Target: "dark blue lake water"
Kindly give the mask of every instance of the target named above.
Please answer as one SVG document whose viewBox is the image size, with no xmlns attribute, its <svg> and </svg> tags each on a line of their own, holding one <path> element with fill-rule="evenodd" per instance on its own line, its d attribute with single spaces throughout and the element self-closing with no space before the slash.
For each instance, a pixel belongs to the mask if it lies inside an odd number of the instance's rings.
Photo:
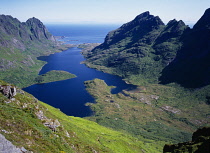
<svg viewBox="0 0 210 153">
<path fill-rule="evenodd" d="M 108 85 L 116 86 L 116 88 L 112 90 L 112 93 L 117 93 L 125 89 L 134 88 L 134 86 L 125 83 L 120 77 L 104 73 L 100 71 L 86 67 L 85 65 L 80 63 L 86 59 L 80 54 L 81 50 L 77 48 L 71 48 L 71 49 L 45 57 L 39 57 L 40 60 L 43 60 L 49 62 L 41 69 L 40 74 L 46 73 L 51 70 L 62 70 L 67 71 L 76 75 L 77 77 L 72 79 L 37 85 L 33 85 L 24 89 L 26 91 L 32 94 L 37 98 L 42 101 L 55 107 L 58 108 L 67 115 L 80 117 L 91 116 L 92 112 L 89 107 L 85 106 L 85 103 L 90 102 L 94 102 L 94 100 L 87 92 L 84 85 L 84 81 L 91 80 L 97 78 L 104 80 Z M 80 31 L 84 30 L 83 35 L 78 31 L 78 27 L 74 28 L 70 26 L 71 27 L 65 27 L 62 31 L 62 26 L 49 26 L 48 28 L 51 33 L 55 35 L 69 36 L 69 38 L 73 37 L 74 39 L 76 36 L 80 43 L 93 42 L 91 43 L 98 42 L 102 42 L 105 36 L 108 31 L 112 30 L 111 27 L 103 30 L 103 27 L 99 27 L 98 32 L 89 32 L 95 29 L 88 27 L 83 27 Z M 80 38 L 76 33 L 75 35 L 71 33 L 71 36 L 69 31 L 72 31 L 81 35 Z M 107 31 L 106 33 L 103 31 Z M 97 38 L 96 40 L 95 35 Z M 84 29 L 87 28 L 87 30 Z"/>
</svg>

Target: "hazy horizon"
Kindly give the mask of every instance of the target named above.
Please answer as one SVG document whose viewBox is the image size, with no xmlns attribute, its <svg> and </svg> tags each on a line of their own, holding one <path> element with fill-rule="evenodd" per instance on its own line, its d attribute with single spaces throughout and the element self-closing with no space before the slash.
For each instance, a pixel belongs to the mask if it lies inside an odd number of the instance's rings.
<svg viewBox="0 0 210 153">
<path fill-rule="evenodd" d="M 195 24 L 202 15 L 209 5 L 209 0 L 204 0 L 200 1 L 196 0 L 184 0 L 186 1 L 178 0 L 161 0 L 157 1 L 153 0 L 146 0 L 148 1 L 139 0 L 79 0 L 75 1 L 71 0 L 37 0 L 33 1 L 23 0 L 1 0 L 0 14 L 10 15 L 24 23 L 29 18 L 35 17 L 41 20 L 45 24 L 80 24 L 91 25 L 96 24 L 100 25 L 107 24 L 122 25 L 120 24 L 126 23 L 134 19 L 138 15 L 146 11 L 149 11 L 151 15 L 158 16 L 160 17 L 162 21 L 166 24 L 171 20 L 175 19 L 178 20 L 183 20 L 187 25 L 191 25 Z"/>
</svg>

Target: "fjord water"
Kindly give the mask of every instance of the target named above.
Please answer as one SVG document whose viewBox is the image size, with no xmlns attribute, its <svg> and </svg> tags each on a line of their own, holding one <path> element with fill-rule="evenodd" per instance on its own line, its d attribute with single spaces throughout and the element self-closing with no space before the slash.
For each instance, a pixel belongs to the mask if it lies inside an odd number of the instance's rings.
<svg viewBox="0 0 210 153">
<path fill-rule="evenodd" d="M 33 85 L 24 89 L 26 91 L 34 95 L 38 99 L 59 109 L 67 115 L 80 117 L 91 116 L 92 112 L 89 107 L 85 106 L 85 103 L 90 102 L 94 102 L 94 100 L 87 92 L 84 85 L 84 81 L 91 80 L 97 78 L 104 80 L 108 85 L 116 86 L 116 88 L 112 89 L 112 93 L 117 93 L 125 89 L 133 88 L 134 86 L 125 83 L 120 77 L 101 72 L 87 67 L 83 64 L 80 63 L 86 59 L 80 54 L 81 50 L 75 47 L 62 52 L 53 54 L 48 56 L 38 58 L 47 62 L 40 72 L 41 75 L 51 70 L 62 70 L 67 71 L 76 75 L 78 77 L 71 79 L 43 84 L 39 84 Z M 63 28 L 63 30 L 61 26 L 49 26 L 48 28 L 50 32 L 54 35 L 65 36 L 66 38 L 73 39 L 77 38 L 77 41 L 73 43 L 102 43 L 107 32 L 114 29 L 109 28 L 97 27 L 73 27 L 71 26 Z M 73 30 L 72 34 L 68 33 Z"/>
</svg>

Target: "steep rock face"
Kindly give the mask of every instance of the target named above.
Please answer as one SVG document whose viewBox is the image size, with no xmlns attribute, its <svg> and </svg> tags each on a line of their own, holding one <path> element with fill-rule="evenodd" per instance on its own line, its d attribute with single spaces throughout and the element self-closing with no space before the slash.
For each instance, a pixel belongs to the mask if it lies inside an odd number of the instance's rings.
<svg viewBox="0 0 210 153">
<path fill-rule="evenodd" d="M 0 152 L 3 153 L 22 153 L 28 151 L 26 150 L 24 149 L 26 148 L 20 148 L 22 149 L 15 147 L 17 146 L 15 146 L 9 141 L 1 134 L 0 135 Z"/>
<path fill-rule="evenodd" d="M 0 43 L 1 47 L 8 47 L 12 46 L 19 49 L 25 50 L 25 47 L 23 43 L 17 39 L 20 35 L 22 32 L 22 35 L 25 35 L 24 39 L 25 37 L 27 40 L 27 30 L 25 26 L 23 26 L 21 22 L 15 18 L 14 18 L 10 16 L 0 15 L 0 35 Z"/>
<path fill-rule="evenodd" d="M 195 88 L 204 86 L 209 84 L 210 82 L 210 71 L 209 66 L 210 68 L 210 61 L 209 63 L 210 57 L 210 9 L 207 9 L 204 14 L 201 18 L 195 25 L 193 29 L 189 30 L 184 34 L 182 36 L 181 43 L 183 44 L 182 48 L 178 51 L 177 55 L 174 61 L 163 70 L 162 75 L 160 78 L 160 81 L 165 84 L 165 83 L 176 82 L 180 84 L 185 87 Z"/>
<path fill-rule="evenodd" d="M 16 42 L 21 43 L 26 46 L 25 41 L 36 40 L 40 40 L 44 41 L 45 39 L 48 40 L 55 41 L 55 38 L 48 32 L 46 28 L 41 21 L 33 17 L 34 18 L 29 19 L 25 22 L 21 23 L 18 19 L 11 17 L 13 16 L 4 15 L 0 15 L 0 32 L 1 36 L 0 37 L 1 46 L 6 47 L 11 47 L 9 46 L 3 45 L 6 44 L 11 43 L 15 45 Z M 17 48 L 19 47 L 15 46 L 13 47 L 17 47 Z M 21 49 L 23 48 L 18 48 Z"/>
<path fill-rule="evenodd" d="M 33 40 L 32 38 L 41 39 L 46 39 L 50 40 L 55 41 L 54 37 L 48 32 L 46 28 L 40 20 L 35 18 L 34 17 L 29 19 L 25 22 L 21 23 L 18 19 L 11 17 L 13 16 L 5 15 L 0 15 L 0 20 L 1 26 L 0 24 L 1 39 L 5 39 L 6 34 L 8 36 L 6 37 L 13 36 L 17 38 L 23 38 L 21 39 L 26 40 L 30 39 Z"/>
<path fill-rule="evenodd" d="M 152 82 L 157 82 L 160 73 L 164 67 L 168 64 L 175 58 L 177 50 L 181 47 L 179 40 L 182 35 L 188 28 L 183 21 L 178 21 L 174 20 L 170 21 L 166 26 L 158 16 L 152 16 L 149 12 L 145 12 L 136 17 L 133 21 L 123 25 L 118 29 L 110 32 L 106 37 L 104 43 L 94 49 L 86 55 L 87 61 L 92 64 L 99 66 L 105 66 L 111 69 L 112 73 L 125 77 L 129 77 L 133 75 L 141 75 L 142 78 L 146 78 Z"/>
<path fill-rule="evenodd" d="M 39 39 L 39 40 L 43 39 L 47 39 L 53 41 L 55 41 L 55 38 L 48 32 L 46 28 L 41 21 L 33 17 L 33 18 L 28 19 L 26 22 L 26 23 L 28 26 L 29 28 L 30 26 L 30 30 L 32 34 L 33 35 L 30 35 L 31 40 L 35 39 Z"/>
<path fill-rule="evenodd" d="M 19 20 L 8 15 L 0 15 L 0 50 L 2 54 L 4 50 L 9 56 L 12 56 L 19 51 L 23 52 L 24 51 L 28 52 L 29 56 L 31 53 L 31 48 L 38 48 L 38 46 L 44 47 L 45 46 L 56 45 L 55 37 L 51 35 L 41 21 L 35 18 L 28 19 L 26 22 L 21 23 Z M 8 58 L 8 56 L 4 58 L 0 58 L 2 59 L 0 60 Z M 38 52 L 37 55 L 41 55 L 41 51 L 39 54 Z M 45 50 L 42 50 L 43 54 Z M 10 54 L 12 53 L 13 55 Z"/>
<path fill-rule="evenodd" d="M 21 85 L 25 82 L 34 78 L 30 78 L 31 72 L 36 73 L 42 65 L 43 63 L 36 59 L 38 56 L 45 55 L 58 51 L 58 44 L 55 40 L 54 36 L 51 35 L 41 21 L 35 18 L 28 19 L 26 22 L 20 22 L 19 20 L 8 15 L 0 15 L 0 78 L 6 81 L 17 85 Z"/>
</svg>

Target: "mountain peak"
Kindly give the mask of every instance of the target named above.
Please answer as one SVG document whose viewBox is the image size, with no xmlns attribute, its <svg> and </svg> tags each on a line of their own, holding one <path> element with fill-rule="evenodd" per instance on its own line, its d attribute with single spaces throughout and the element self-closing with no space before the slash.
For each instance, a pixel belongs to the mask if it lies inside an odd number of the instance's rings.
<svg viewBox="0 0 210 153">
<path fill-rule="evenodd" d="M 176 23 L 179 22 L 175 19 L 171 20 L 167 23 L 167 25 L 171 25 Z"/>
<path fill-rule="evenodd" d="M 185 23 L 181 20 L 178 21 L 175 19 L 171 20 L 167 23 L 167 25 L 171 25 L 178 24 L 181 26 L 185 26 Z"/>
<path fill-rule="evenodd" d="M 31 26 L 35 24 L 38 24 L 40 28 L 45 26 L 43 24 L 39 19 L 38 19 L 34 17 L 29 19 L 26 21 L 27 24 Z"/>
<path fill-rule="evenodd" d="M 146 12 L 139 14 L 141 15 L 136 16 L 136 18 L 132 21 L 139 21 L 139 22 L 148 20 L 148 19 L 152 21 L 156 21 L 156 23 L 160 25 L 164 25 L 164 24 L 160 18 L 158 17 L 160 16 L 157 16 L 151 15 L 149 11 L 146 11 Z"/>
<path fill-rule="evenodd" d="M 150 12 L 149 11 L 145 11 L 147 12 L 142 13 L 135 17 L 137 18 L 134 19 L 137 19 L 150 16 Z"/>
<path fill-rule="evenodd" d="M 140 24 L 142 28 L 146 26 L 147 27 L 157 27 L 161 25 L 165 25 L 164 24 L 160 18 L 158 16 L 150 15 L 150 13 L 151 12 L 147 11 L 143 13 L 142 13 L 134 18 L 135 19 L 131 21 L 126 24 L 125 24 L 121 27 L 131 26 L 135 26 L 139 25 L 140 27 Z"/>
<path fill-rule="evenodd" d="M 40 40 L 40 39 L 44 38 L 48 39 L 52 41 L 55 41 L 54 37 L 49 33 L 47 29 L 42 22 L 38 19 L 34 17 L 29 19 L 26 22 L 26 23 L 30 28 L 31 32 L 36 38 Z M 33 39 L 32 36 L 31 38 Z"/>
<path fill-rule="evenodd" d="M 192 27 L 197 29 L 201 27 L 209 27 L 210 29 L 210 8 L 208 8 L 203 15 L 194 26 L 195 27 Z"/>
</svg>

